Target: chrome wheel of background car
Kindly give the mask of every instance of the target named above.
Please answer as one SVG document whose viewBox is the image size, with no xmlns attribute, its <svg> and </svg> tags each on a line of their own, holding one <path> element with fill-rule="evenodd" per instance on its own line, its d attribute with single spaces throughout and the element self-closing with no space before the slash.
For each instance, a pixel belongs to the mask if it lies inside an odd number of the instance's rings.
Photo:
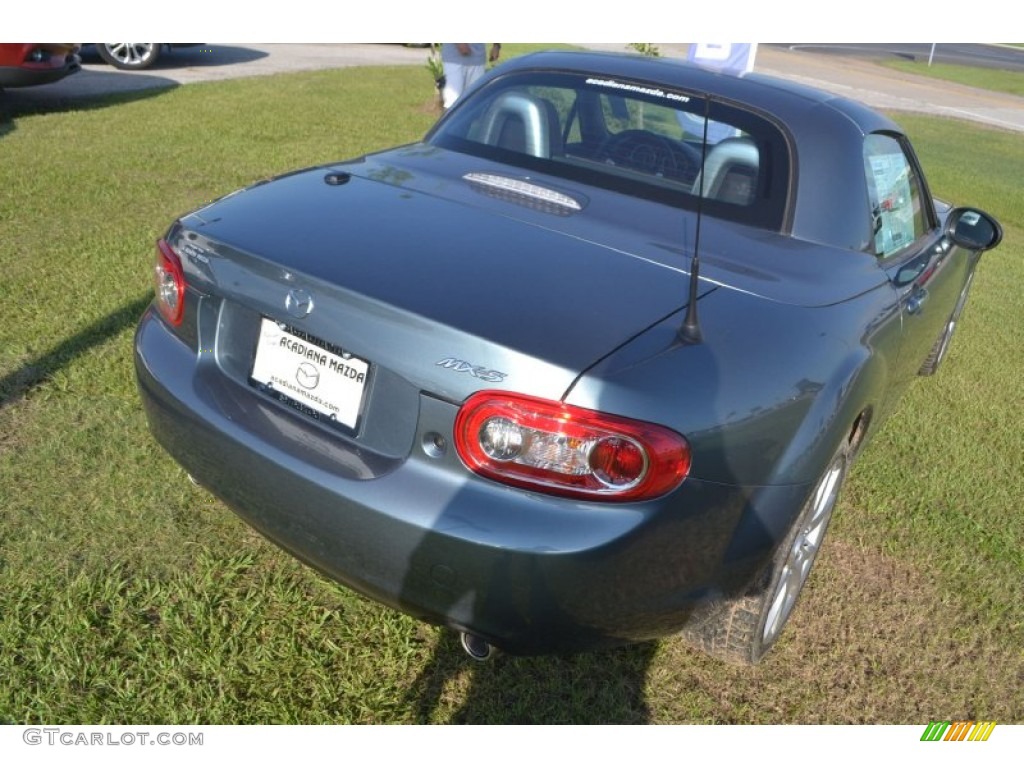
<svg viewBox="0 0 1024 768">
<path fill-rule="evenodd" d="M 103 60 L 119 69 L 136 70 L 147 68 L 158 60 L 161 48 L 161 43 L 96 43 L 96 51 Z"/>
</svg>

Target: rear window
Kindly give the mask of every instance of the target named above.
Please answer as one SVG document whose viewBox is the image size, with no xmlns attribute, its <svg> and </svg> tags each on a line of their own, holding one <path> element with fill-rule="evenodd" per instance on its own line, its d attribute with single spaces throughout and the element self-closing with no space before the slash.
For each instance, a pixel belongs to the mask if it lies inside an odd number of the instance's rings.
<svg viewBox="0 0 1024 768">
<path fill-rule="evenodd" d="M 498 78 L 457 107 L 427 139 L 430 143 L 512 165 L 686 208 L 695 208 L 701 194 L 707 214 L 777 230 L 781 228 L 787 202 L 789 157 L 782 131 L 765 118 L 728 103 L 687 92 L 684 88 L 575 73 L 529 72 Z"/>
</svg>

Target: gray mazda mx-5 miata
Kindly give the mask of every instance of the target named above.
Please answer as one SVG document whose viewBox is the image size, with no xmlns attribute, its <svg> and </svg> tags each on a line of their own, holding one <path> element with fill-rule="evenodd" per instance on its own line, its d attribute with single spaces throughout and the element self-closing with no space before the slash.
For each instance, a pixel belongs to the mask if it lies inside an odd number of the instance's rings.
<svg viewBox="0 0 1024 768">
<path fill-rule="evenodd" d="M 274 542 L 339 582 L 407 613 L 457 629 L 469 654 L 550 652 L 637 641 L 679 632 L 712 654 L 734 661 L 756 662 L 778 638 L 815 560 L 850 463 L 913 377 L 934 372 L 944 357 L 982 252 L 999 244 L 1001 226 L 982 211 L 934 201 L 909 141 L 896 124 L 858 103 L 766 76 L 726 76 L 675 61 L 612 54 L 543 52 L 510 61 L 487 74 L 419 143 L 289 174 L 227 196 L 178 219 L 156 246 L 156 298 L 138 326 L 134 362 L 151 432 L 188 473 Z"/>
</svg>

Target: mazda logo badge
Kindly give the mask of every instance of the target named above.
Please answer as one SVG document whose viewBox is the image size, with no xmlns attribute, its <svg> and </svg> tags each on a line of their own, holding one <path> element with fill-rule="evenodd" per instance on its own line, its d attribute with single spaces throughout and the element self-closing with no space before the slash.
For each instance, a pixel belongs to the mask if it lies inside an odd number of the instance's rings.
<svg viewBox="0 0 1024 768">
<path fill-rule="evenodd" d="M 296 380 L 301 386 L 307 389 L 314 389 L 319 384 L 320 376 L 318 369 L 311 363 L 304 361 L 298 368 L 296 374 Z"/>
<path fill-rule="evenodd" d="M 313 308 L 313 297 L 309 292 L 302 289 L 293 289 L 288 292 L 285 302 L 285 308 L 294 318 L 303 318 L 309 315 Z"/>
</svg>

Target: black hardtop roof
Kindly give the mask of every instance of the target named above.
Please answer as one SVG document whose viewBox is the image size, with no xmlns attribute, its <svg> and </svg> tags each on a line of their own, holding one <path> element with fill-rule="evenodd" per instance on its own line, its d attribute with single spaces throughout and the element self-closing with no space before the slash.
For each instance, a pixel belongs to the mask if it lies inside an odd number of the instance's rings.
<svg viewBox="0 0 1024 768">
<path fill-rule="evenodd" d="M 640 80 L 691 91 L 707 93 L 748 106 L 771 115 L 792 130 L 797 130 L 812 109 L 816 116 L 814 130 L 827 129 L 828 120 L 851 122 L 863 134 L 879 131 L 900 131 L 899 127 L 889 119 L 860 103 L 828 92 L 792 81 L 755 73 L 738 76 L 706 69 L 684 60 L 623 53 L 580 51 L 549 51 L 529 54 L 508 61 L 494 71 L 495 75 L 521 70 L 542 69 L 576 71 L 603 76 Z"/>
<path fill-rule="evenodd" d="M 639 84 L 677 90 L 696 95 L 709 94 L 762 115 L 777 125 L 791 143 L 791 183 L 793 191 L 786 230 L 798 239 L 861 251 L 869 244 L 871 215 L 863 164 L 864 136 L 877 132 L 903 133 L 896 123 L 859 102 L 795 82 L 754 73 L 738 76 L 706 69 L 683 60 L 619 53 L 597 52 L 551 51 L 535 53 L 512 59 L 491 71 L 478 85 L 507 74 L 548 71 L 627 80 Z"/>
</svg>

